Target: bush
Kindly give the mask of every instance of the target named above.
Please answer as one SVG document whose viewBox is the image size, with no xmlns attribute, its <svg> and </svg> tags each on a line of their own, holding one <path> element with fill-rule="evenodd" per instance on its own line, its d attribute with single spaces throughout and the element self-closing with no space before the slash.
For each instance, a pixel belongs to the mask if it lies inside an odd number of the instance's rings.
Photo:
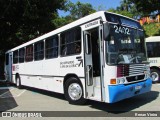
<svg viewBox="0 0 160 120">
<path fill-rule="evenodd" d="M 143 27 L 145 31 L 146 37 L 153 36 L 160 36 L 160 23 L 153 23 L 149 24 L 144 24 Z"/>
</svg>

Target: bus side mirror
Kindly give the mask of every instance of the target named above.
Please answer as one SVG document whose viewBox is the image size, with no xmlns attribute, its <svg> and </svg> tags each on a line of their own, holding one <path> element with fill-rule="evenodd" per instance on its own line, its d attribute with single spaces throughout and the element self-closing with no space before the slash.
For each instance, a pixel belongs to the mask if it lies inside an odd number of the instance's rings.
<svg viewBox="0 0 160 120">
<path fill-rule="evenodd" d="M 109 24 L 107 22 L 103 24 L 103 37 L 106 42 L 107 40 L 107 38 L 109 34 L 110 29 L 109 28 Z"/>
</svg>

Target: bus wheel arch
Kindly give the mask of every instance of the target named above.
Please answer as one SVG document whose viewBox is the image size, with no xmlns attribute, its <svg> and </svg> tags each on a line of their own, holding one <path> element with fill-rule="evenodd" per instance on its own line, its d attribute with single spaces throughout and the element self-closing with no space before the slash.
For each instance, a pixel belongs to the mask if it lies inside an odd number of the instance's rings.
<svg viewBox="0 0 160 120">
<path fill-rule="evenodd" d="M 16 82 L 16 86 L 19 90 L 20 89 L 22 88 L 21 81 L 19 73 L 16 73 L 15 78 Z"/>
<path fill-rule="evenodd" d="M 65 97 L 68 101 L 70 104 L 76 104 L 78 105 L 83 104 L 87 101 L 86 100 L 84 97 L 84 92 L 82 84 L 77 75 L 73 74 L 69 74 L 65 76 L 63 85 L 64 87 L 64 93 Z"/>
<path fill-rule="evenodd" d="M 160 68 L 156 67 L 152 67 L 150 68 L 151 70 L 151 75 L 150 75 L 152 79 L 153 77 L 152 81 L 153 79 L 153 83 L 155 83 L 160 82 Z"/>
</svg>

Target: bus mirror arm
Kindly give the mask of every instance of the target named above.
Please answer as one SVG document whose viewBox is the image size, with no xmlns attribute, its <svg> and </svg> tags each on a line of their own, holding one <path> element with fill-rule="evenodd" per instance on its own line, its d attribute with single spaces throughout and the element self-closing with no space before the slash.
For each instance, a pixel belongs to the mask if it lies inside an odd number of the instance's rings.
<svg viewBox="0 0 160 120">
<path fill-rule="evenodd" d="M 109 40 L 107 38 L 109 34 L 110 29 L 109 28 L 109 24 L 107 22 L 103 24 L 103 37 L 105 41 Z"/>
</svg>

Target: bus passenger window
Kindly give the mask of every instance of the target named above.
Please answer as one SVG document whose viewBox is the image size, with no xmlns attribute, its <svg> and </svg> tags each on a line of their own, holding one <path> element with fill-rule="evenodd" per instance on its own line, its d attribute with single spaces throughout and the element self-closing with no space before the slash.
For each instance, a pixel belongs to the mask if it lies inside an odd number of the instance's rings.
<svg viewBox="0 0 160 120">
<path fill-rule="evenodd" d="M 23 63 L 24 61 L 25 49 L 23 48 L 22 47 L 19 51 L 19 63 Z"/>
<path fill-rule="evenodd" d="M 64 56 L 67 55 L 67 46 L 63 46 L 62 49 L 62 54 L 60 54 Z"/>
<path fill-rule="evenodd" d="M 61 46 L 60 44 L 61 48 L 61 56 L 73 55 L 77 54 L 81 52 L 81 29 L 79 26 L 78 28 L 74 28 L 68 31 L 61 33 Z"/>
<path fill-rule="evenodd" d="M 75 53 L 80 53 L 81 49 L 80 45 L 77 43 L 75 43 Z"/>
<path fill-rule="evenodd" d="M 26 47 L 25 61 L 28 62 L 33 61 L 33 45 L 30 45 Z"/>
<path fill-rule="evenodd" d="M 52 36 L 46 39 L 45 42 L 45 55 L 46 59 L 49 59 L 58 57 L 58 35 L 54 35 L 56 36 Z"/>
<path fill-rule="evenodd" d="M 34 44 L 34 60 L 39 61 L 37 60 L 42 60 L 44 57 L 44 41 L 41 41 Z"/>
<path fill-rule="evenodd" d="M 13 52 L 13 62 L 14 64 L 18 63 L 18 50 L 17 50 Z"/>
</svg>

